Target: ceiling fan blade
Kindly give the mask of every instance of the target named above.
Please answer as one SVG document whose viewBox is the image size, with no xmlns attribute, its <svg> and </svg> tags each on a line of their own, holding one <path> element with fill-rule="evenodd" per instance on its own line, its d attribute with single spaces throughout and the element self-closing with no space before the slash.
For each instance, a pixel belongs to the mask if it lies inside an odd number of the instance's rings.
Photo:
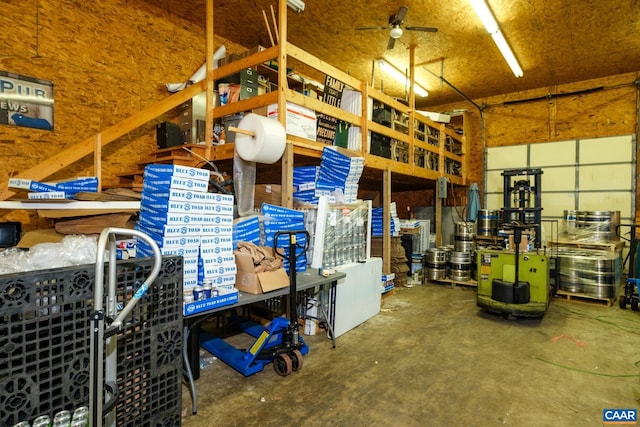
<svg viewBox="0 0 640 427">
<path fill-rule="evenodd" d="M 397 40 L 391 37 L 390 36 L 387 46 L 387 50 L 390 50 L 394 48 L 395 42 Z"/>
<path fill-rule="evenodd" d="M 386 29 L 389 27 L 383 26 L 377 26 L 373 27 L 360 27 L 354 28 L 357 30 L 379 30 Z"/>
<path fill-rule="evenodd" d="M 432 32 L 437 32 L 438 30 L 437 28 L 431 27 L 411 26 L 405 26 L 404 28 L 407 30 L 417 31 Z"/>
<path fill-rule="evenodd" d="M 406 6 L 401 6 L 398 11 L 398 12 L 395 16 L 391 24 L 401 24 L 406 16 L 408 9 Z"/>
</svg>

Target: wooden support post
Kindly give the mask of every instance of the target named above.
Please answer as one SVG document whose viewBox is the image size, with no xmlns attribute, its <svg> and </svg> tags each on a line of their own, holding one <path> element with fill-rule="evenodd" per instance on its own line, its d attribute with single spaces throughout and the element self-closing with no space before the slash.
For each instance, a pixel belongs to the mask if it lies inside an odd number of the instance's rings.
<svg viewBox="0 0 640 427">
<path fill-rule="evenodd" d="M 444 176 L 445 172 L 445 155 L 446 149 L 445 151 L 446 139 L 446 126 L 443 122 L 439 127 L 438 151 L 438 169 L 440 176 Z"/>
<path fill-rule="evenodd" d="M 409 163 L 412 176 L 415 174 L 416 165 L 416 161 L 414 142 L 415 132 L 414 128 L 415 124 L 415 87 L 414 89 L 415 81 L 415 51 L 416 45 L 412 44 L 410 46 L 410 71 L 409 78 L 410 76 L 409 91 L 409 125 L 408 129 L 409 137 Z"/>
<path fill-rule="evenodd" d="M 279 10 L 278 14 L 280 22 L 278 28 L 279 37 L 277 37 L 279 50 L 278 61 L 278 119 L 285 129 L 287 124 L 286 115 L 286 90 L 288 89 L 287 76 L 287 39 L 286 35 L 287 31 L 287 0 L 279 0 Z M 293 178 L 294 156 L 294 148 L 292 142 L 287 139 L 285 150 L 282 160 L 281 183 L 281 194 L 282 206 L 292 208 L 293 206 Z"/>
<path fill-rule="evenodd" d="M 282 206 L 289 208 L 293 208 L 293 178 L 294 156 L 294 145 L 288 142 L 285 146 L 285 150 L 282 159 L 282 173 L 281 194 Z"/>
<path fill-rule="evenodd" d="M 443 246 L 442 231 L 442 200 L 440 197 L 440 187 L 439 183 L 436 183 L 435 200 L 435 224 L 436 240 L 435 242 L 436 246 Z"/>
<path fill-rule="evenodd" d="M 368 86 L 364 81 L 361 86 L 362 99 L 360 116 L 361 136 L 361 152 L 364 158 L 370 151 L 370 147 L 367 146 L 368 140 L 368 136 L 369 132 L 368 127 L 368 115 L 367 117 L 368 109 L 367 102 L 363 101 L 368 99 Z"/>
<path fill-rule="evenodd" d="M 468 177 L 470 170 L 469 162 L 470 158 L 471 125 L 468 112 L 462 112 L 463 122 L 462 149 L 463 162 L 462 177 L 462 184 L 464 185 L 468 184 Z"/>
<path fill-rule="evenodd" d="M 213 67 L 214 41 L 214 9 L 213 0 L 207 0 L 206 5 L 206 92 L 205 134 L 206 148 L 205 157 L 208 159 L 212 158 L 213 136 L 213 110 L 215 102 L 214 93 Z"/>
<path fill-rule="evenodd" d="M 390 225 L 391 219 L 390 211 L 391 207 L 391 168 L 389 165 L 383 173 L 383 274 L 391 274 L 391 229 Z"/>
<path fill-rule="evenodd" d="M 94 142 L 95 140 L 94 147 L 94 172 L 96 177 L 98 181 L 98 193 L 100 193 L 102 188 L 102 175 L 101 171 L 102 149 L 102 134 L 98 133 L 95 137 Z"/>
</svg>

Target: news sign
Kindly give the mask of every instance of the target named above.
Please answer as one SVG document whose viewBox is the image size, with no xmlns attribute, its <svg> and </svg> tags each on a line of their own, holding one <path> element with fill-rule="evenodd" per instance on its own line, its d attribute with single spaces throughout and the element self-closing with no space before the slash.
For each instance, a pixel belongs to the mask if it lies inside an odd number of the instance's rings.
<svg viewBox="0 0 640 427">
<path fill-rule="evenodd" d="M 0 125 L 8 125 L 47 130 L 53 130 L 54 101 L 53 82 L 0 70 Z"/>
</svg>

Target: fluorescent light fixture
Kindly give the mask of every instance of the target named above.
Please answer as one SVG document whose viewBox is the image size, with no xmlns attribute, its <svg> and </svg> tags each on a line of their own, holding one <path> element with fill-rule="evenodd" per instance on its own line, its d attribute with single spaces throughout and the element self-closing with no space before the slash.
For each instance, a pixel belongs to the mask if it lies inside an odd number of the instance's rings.
<svg viewBox="0 0 640 427">
<path fill-rule="evenodd" d="M 469 0 L 473 8 L 485 27 L 487 31 L 492 37 L 495 43 L 509 66 L 516 77 L 523 77 L 523 71 L 502 33 L 495 18 L 489 8 L 485 0 Z"/>
<path fill-rule="evenodd" d="M 500 31 L 491 34 L 492 37 L 495 43 L 498 47 L 504 58 L 510 67 L 512 71 L 516 77 L 523 77 L 523 71 L 504 37 L 502 33 Z"/>
<path fill-rule="evenodd" d="M 469 0 L 476 13 L 485 27 L 487 31 L 491 34 L 500 31 L 497 23 L 485 0 Z"/>
<path fill-rule="evenodd" d="M 287 0 L 287 6 L 294 10 L 295 12 L 300 13 L 305 10 L 305 4 L 303 0 Z"/>
<path fill-rule="evenodd" d="M 383 59 L 379 59 L 377 62 L 380 69 L 384 70 L 398 82 L 406 86 L 409 82 L 407 77 L 397 68 Z M 424 97 L 428 97 L 428 91 L 416 83 L 414 83 L 414 91 L 417 96 Z"/>
</svg>

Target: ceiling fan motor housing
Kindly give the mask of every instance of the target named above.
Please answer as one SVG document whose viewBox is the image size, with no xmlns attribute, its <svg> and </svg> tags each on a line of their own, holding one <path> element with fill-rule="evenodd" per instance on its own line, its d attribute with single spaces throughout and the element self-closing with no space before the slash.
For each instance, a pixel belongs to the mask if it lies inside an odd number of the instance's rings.
<svg viewBox="0 0 640 427">
<path fill-rule="evenodd" d="M 399 27 L 401 26 L 394 26 L 390 31 L 390 37 L 396 39 L 400 38 L 402 36 L 403 32 L 403 30 Z"/>
</svg>

